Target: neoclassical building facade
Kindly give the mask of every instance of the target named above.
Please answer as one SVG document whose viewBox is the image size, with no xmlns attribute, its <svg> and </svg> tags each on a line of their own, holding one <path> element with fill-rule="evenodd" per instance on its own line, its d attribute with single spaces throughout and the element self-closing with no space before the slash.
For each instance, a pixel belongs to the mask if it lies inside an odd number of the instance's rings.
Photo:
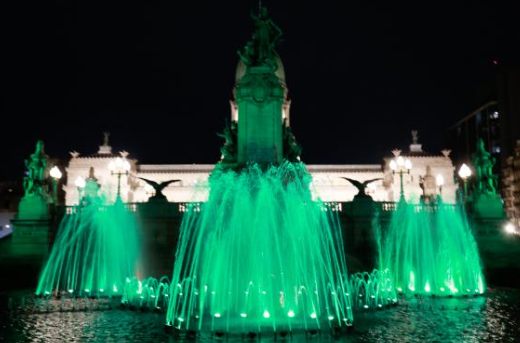
<svg viewBox="0 0 520 343">
<path fill-rule="evenodd" d="M 208 178 L 215 165 L 210 164 L 141 164 L 125 151 L 115 153 L 106 141 L 94 154 L 82 154 L 73 152 L 66 168 L 67 180 L 63 187 L 66 206 L 77 205 L 82 191 L 77 185 L 78 178 L 87 180 L 91 167 L 100 187 L 100 191 L 110 203 L 115 200 L 119 181 L 121 199 L 126 202 L 146 202 L 154 193 L 153 188 L 140 178 L 144 178 L 158 182 L 176 179 L 180 181 L 171 184 L 162 191 L 170 202 L 202 202 L 208 197 Z M 311 164 L 306 166 L 312 176 L 311 189 L 314 197 L 327 202 L 351 202 L 359 190 L 344 178 L 348 178 L 363 182 L 367 180 L 378 179 L 367 186 L 366 192 L 377 202 L 396 202 L 400 196 L 400 177 L 391 170 L 390 161 L 394 156 L 382 157 L 379 164 L 369 164 L 361 165 L 353 164 L 321 165 Z M 441 194 L 444 201 L 448 203 L 455 203 L 458 186 L 454 174 L 455 168 L 447 150 L 437 154 L 425 153 L 415 139 L 407 151 L 393 151 L 394 155 L 399 155 L 411 160 L 412 166 L 410 172 L 403 175 L 403 189 L 405 198 L 409 201 L 415 202 L 424 194 Z M 109 164 L 118 157 L 125 158 L 129 163 L 129 171 L 118 178 L 109 168 Z M 434 184 L 439 178 L 444 181 L 442 185 Z"/>
</svg>

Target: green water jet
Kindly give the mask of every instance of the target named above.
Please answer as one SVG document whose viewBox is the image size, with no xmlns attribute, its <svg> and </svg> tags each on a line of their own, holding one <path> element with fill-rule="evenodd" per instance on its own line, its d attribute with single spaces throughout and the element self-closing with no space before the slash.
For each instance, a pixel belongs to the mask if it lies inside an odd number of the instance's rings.
<svg viewBox="0 0 520 343">
<path fill-rule="evenodd" d="M 136 274 L 138 266 L 138 230 L 134 214 L 128 211 L 119 197 L 113 205 L 106 205 L 101 197 L 90 198 L 81 205 L 70 209 L 73 213 L 65 215 L 60 224 L 57 236 L 48 259 L 40 275 L 36 291 L 37 295 L 95 296 L 106 296 L 121 295 L 124 286 L 127 278 L 131 278 Z"/>
<path fill-rule="evenodd" d="M 470 295 L 481 294 L 485 291 L 485 282 L 477 246 L 462 206 L 445 204 L 440 200 L 435 204 L 410 204 L 403 201 L 399 202 L 396 210 L 392 216 L 390 226 L 381 246 L 381 268 L 390 270 L 397 290 L 399 293 L 445 296 Z"/>
<path fill-rule="evenodd" d="M 302 163 L 286 163 L 264 171 L 256 165 L 252 165 L 239 172 L 216 169 L 210 179 L 210 197 L 199 212 L 193 209 L 186 212 L 183 220 L 173 273 L 166 324 L 179 330 L 218 331 L 233 333 L 291 332 L 299 330 L 328 330 L 332 328 L 344 328 L 352 324 L 352 314 L 340 226 L 336 215 L 322 203 L 312 201 L 309 188 L 310 176 Z"/>
</svg>

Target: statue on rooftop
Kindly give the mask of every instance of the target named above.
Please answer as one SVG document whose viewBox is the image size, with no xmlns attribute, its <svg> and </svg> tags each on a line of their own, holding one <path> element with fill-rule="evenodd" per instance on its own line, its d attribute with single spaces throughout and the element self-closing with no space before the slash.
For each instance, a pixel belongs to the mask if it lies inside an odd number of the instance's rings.
<svg viewBox="0 0 520 343">
<path fill-rule="evenodd" d="M 103 144 L 104 146 L 108 146 L 109 144 L 109 139 L 110 133 L 108 132 L 103 132 Z"/>
<path fill-rule="evenodd" d="M 417 130 L 413 130 L 411 131 L 412 139 L 412 144 L 418 144 L 418 132 Z"/>
<path fill-rule="evenodd" d="M 42 140 L 38 140 L 36 146 L 35 152 L 30 155 L 29 159 L 25 160 L 25 165 L 27 169 L 24 179 L 23 183 L 25 195 L 29 195 L 38 194 L 43 195 L 43 187 L 45 180 L 45 173 L 47 165 L 48 156 L 44 153 L 44 144 Z"/>
<path fill-rule="evenodd" d="M 238 52 L 239 56 L 243 63 L 247 66 L 268 65 L 276 69 L 276 63 L 275 59 L 276 55 L 275 48 L 280 39 L 282 32 L 280 28 L 269 18 L 267 10 L 265 7 L 260 7 L 258 15 L 252 13 L 251 16 L 255 24 L 255 32 L 251 40 L 246 45 L 243 50 Z"/>
</svg>

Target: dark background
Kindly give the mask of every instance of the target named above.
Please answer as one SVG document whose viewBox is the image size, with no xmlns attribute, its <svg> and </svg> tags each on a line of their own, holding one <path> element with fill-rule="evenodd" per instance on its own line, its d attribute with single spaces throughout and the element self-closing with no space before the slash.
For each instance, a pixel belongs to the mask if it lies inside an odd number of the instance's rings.
<svg viewBox="0 0 520 343">
<path fill-rule="evenodd" d="M 216 136 L 230 116 L 229 104 L 237 59 L 236 51 L 250 38 L 253 26 L 248 13 L 258 5 L 256 1 L 205 1 L 82 2 L 64 1 L 16 2 L 1 5 L 3 90 L 0 143 L 2 154 L 0 180 L 22 178 L 24 159 L 31 153 L 38 138 L 45 140 L 47 153 L 53 157 L 68 158 L 68 151 L 76 150 L 84 154 L 94 153 L 101 142 L 103 130 L 110 131 L 113 150 L 127 150 L 142 163 L 214 163 L 219 159 L 221 139 Z M 291 123 L 297 138 L 303 147 L 302 159 L 308 163 L 377 163 L 395 147 L 405 148 L 410 141 L 410 129 L 417 129 L 425 151 L 436 152 L 445 147 L 444 135 L 448 127 L 486 101 L 495 98 L 495 76 L 497 67 L 518 57 L 520 31 L 515 8 L 491 2 L 466 4 L 433 2 L 417 2 L 405 5 L 394 2 L 344 1 L 265 1 L 274 20 L 284 31 L 283 41 L 278 50 L 284 62 L 292 102 Z"/>
</svg>

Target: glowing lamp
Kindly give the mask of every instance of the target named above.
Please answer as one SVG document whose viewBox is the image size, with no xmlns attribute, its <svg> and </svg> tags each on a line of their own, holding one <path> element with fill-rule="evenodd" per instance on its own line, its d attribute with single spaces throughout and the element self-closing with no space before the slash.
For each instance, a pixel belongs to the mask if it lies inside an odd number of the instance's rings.
<svg viewBox="0 0 520 343">
<path fill-rule="evenodd" d="M 130 164 L 126 158 L 117 157 L 108 164 L 108 168 L 112 175 L 116 175 L 117 177 L 117 198 L 115 199 L 122 199 L 120 198 L 121 192 L 121 176 L 124 175 L 128 175 L 131 168 Z"/>
<path fill-rule="evenodd" d="M 472 172 L 470 168 L 464 163 L 463 163 L 458 172 L 458 174 L 464 181 L 472 175 Z"/>
<path fill-rule="evenodd" d="M 84 188 L 86 184 L 86 182 L 84 178 L 80 176 L 78 176 L 75 181 L 75 183 L 76 187 L 80 188 Z"/>
<path fill-rule="evenodd" d="M 504 227 L 505 232 L 508 234 L 516 234 L 517 232 L 515 226 L 511 223 L 507 223 Z"/>
<path fill-rule="evenodd" d="M 108 168 L 112 173 L 124 173 L 128 172 L 131 168 L 130 164 L 128 160 L 120 157 L 117 157 L 117 158 L 109 163 Z"/>
<path fill-rule="evenodd" d="M 392 159 L 389 164 L 390 169 L 393 171 L 395 171 L 397 169 L 397 165 L 396 161 Z"/>
<path fill-rule="evenodd" d="M 442 187 L 445 183 L 445 181 L 443 175 L 439 174 L 436 177 L 436 182 L 437 186 Z"/>
<path fill-rule="evenodd" d="M 406 159 L 404 162 L 404 166 L 407 171 L 408 169 L 408 171 L 412 169 L 412 163 L 410 159 Z"/>
<path fill-rule="evenodd" d="M 61 171 L 60 170 L 57 166 L 53 166 L 50 170 L 49 175 L 50 173 L 50 176 L 56 180 L 57 180 L 61 179 L 62 175 Z"/>
</svg>

